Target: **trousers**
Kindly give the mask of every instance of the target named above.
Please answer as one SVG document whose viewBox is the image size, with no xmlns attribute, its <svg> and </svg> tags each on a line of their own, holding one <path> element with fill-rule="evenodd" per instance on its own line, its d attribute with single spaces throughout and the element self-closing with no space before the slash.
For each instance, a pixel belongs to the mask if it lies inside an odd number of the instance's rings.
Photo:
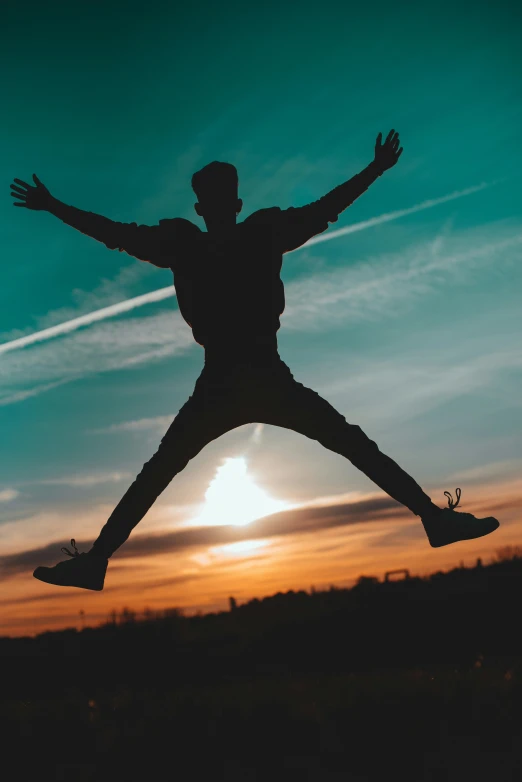
<svg viewBox="0 0 522 782">
<path fill-rule="evenodd" d="M 209 358 L 196 382 L 193 393 L 181 408 L 161 441 L 158 450 L 144 466 L 107 521 L 90 551 L 109 558 L 127 539 L 132 531 L 176 475 L 209 443 L 232 429 L 248 423 L 264 423 L 289 429 L 315 440 L 328 449 L 345 457 L 391 497 L 408 508 L 414 514 L 420 516 L 434 507 L 430 498 L 413 479 L 392 459 L 380 451 L 376 443 L 367 437 L 359 426 L 348 423 L 345 417 L 315 391 L 296 381 L 289 368 L 276 353 L 257 360 L 252 359 L 227 361 Z"/>
</svg>

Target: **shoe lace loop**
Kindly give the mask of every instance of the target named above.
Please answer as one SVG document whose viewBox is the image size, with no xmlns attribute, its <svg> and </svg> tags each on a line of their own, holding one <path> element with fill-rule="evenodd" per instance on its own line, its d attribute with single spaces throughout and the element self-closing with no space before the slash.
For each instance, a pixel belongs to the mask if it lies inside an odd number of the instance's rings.
<svg viewBox="0 0 522 782">
<path fill-rule="evenodd" d="M 71 539 L 71 544 L 74 549 L 74 553 L 70 551 L 66 547 L 62 547 L 61 550 L 62 551 L 71 557 L 76 557 L 80 555 L 80 553 L 77 548 L 76 546 L 75 539 Z"/>
<path fill-rule="evenodd" d="M 456 502 L 453 501 L 453 497 L 449 491 L 445 491 L 444 494 L 448 499 L 448 505 L 449 509 L 455 509 L 459 505 L 461 496 L 461 489 L 457 487 L 455 491 L 456 495 Z"/>
</svg>

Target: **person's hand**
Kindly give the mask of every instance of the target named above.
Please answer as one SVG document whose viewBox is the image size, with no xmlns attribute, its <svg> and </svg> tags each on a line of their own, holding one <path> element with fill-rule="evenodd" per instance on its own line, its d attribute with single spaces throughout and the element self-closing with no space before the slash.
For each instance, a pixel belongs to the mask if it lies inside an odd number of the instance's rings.
<svg viewBox="0 0 522 782">
<path fill-rule="evenodd" d="M 394 166 L 397 162 L 404 148 L 399 147 L 400 143 L 398 133 L 391 129 L 383 145 L 382 143 L 382 133 L 378 134 L 375 147 L 375 161 L 381 171 L 384 171 Z"/>
<path fill-rule="evenodd" d="M 13 205 L 19 207 L 25 207 L 32 210 L 48 210 L 53 200 L 53 197 L 45 186 L 34 173 L 33 178 L 35 186 L 30 185 L 23 181 L 15 178 L 13 182 L 17 184 L 11 184 L 11 195 L 19 201 L 13 201 Z"/>
</svg>

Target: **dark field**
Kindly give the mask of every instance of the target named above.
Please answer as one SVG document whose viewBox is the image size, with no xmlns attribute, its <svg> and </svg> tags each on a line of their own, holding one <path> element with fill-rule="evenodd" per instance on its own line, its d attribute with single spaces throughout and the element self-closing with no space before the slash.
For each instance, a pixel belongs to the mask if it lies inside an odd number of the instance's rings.
<svg viewBox="0 0 522 782">
<path fill-rule="evenodd" d="M 376 780 L 385 778 L 416 781 L 488 780 L 517 782 L 522 779 L 522 635 L 520 631 L 521 558 L 514 558 L 494 565 L 385 584 L 363 581 L 355 588 L 311 594 L 292 592 L 253 602 L 226 613 L 187 618 L 175 613 L 139 621 L 127 612 L 116 622 L 99 628 L 44 634 L 33 639 L 0 639 L 2 671 L 2 757 L 9 780 L 138 780 L 149 782 L 164 780 Z"/>
</svg>

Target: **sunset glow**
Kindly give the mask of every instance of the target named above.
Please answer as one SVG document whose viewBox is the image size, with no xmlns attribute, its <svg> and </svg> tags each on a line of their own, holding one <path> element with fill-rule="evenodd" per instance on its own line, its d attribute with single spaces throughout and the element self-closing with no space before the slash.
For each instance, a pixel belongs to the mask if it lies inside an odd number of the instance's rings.
<svg viewBox="0 0 522 782">
<path fill-rule="evenodd" d="M 240 541 L 223 546 L 214 548 L 213 551 L 224 556 L 236 556 L 247 557 L 251 554 L 260 549 L 270 545 L 270 541 L 266 540 L 247 540 L 245 541 Z"/>
<path fill-rule="evenodd" d="M 246 459 L 242 457 L 226 458 L 218 469 L 205 494 L 205 503 L 202 511 L 191 523 L 195 525 L 223 525 L 230 524 L 242 526 L 264 516 L 291 508 L 291 504 L 283 501 L 272 498 L 262 489 L 256 485 L 252 477 L 248 472 Z"/>
</svg>

